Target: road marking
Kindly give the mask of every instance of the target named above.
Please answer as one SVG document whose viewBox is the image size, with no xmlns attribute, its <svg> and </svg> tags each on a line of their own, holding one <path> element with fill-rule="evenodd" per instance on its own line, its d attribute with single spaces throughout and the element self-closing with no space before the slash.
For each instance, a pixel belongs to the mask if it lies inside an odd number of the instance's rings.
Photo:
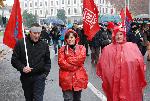
<svg viewBox="0 0 150 101">
<path fill-rule="evenodd" d="M 93 92 L 93 93 L 99 97 L 102 101 L 107 101 L 107 98 L 104 96 L 106 95 L 104 95 L 98 90 L 89 82 L 88 83 L 88 88 L 90 88 Z"/>
</svg>

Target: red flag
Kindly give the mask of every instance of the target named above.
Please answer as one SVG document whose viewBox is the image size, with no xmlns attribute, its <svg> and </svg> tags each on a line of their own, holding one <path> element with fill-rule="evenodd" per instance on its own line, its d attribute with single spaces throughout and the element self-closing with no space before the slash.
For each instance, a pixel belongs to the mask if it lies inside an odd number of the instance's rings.
<svg viewBox="0 0 150 101">
<path fill-rule="evenodd" d="M 87 39 L 89 40 L 93 40 L 92 39 L 95 35 L 100 29 L 98 22 L 98 10 L 93 0 L 84 0 L 83 3 L 83 27 L 85 34 L 86 36 L 87 34 Z"/>
<path fill-rule="evenodd" d="M 133 21 L 133 19 L 130 12 L 129 11 L 127 7 L 126 8 L 126 18 L 125 22 L 126 26 L 126 32 L 130 32 L 129 31 L 131 28 L 131 24 Z"/>
<path fill-rule="evenodd" d="M 133 19 L 129 10 L 128 11 L 128 7 L 126 7 L 126 17 L 128 17 L 128 21 L 133 21 Z"/>
<path fill-rule="evenodd" d="M 120 16 L 122 21 L 122 27 L 125 26 L 125 14 L 123 8 L 122 8 L 120 12 Z"/>
<path fill-rule="evenodd" d="M 22 38 L 23 37 L 22 30 L 22 20 L 21 11 L 20 4 L 19 0 L 14 0 L 14 2 L 11 13 L 9 20 L 4 33 L 3 43 L 7 45 L 8 47 L 13 48 L 14 48 L 15 45 L 17 40 Z"/>
</svg>

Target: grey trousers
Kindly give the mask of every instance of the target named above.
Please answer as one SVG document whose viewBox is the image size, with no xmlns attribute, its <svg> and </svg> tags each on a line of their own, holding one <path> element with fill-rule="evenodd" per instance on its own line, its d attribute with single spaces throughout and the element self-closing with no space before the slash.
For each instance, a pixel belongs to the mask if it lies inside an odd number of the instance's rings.
<svg viewBox="0 0 150 101">
<path fill-rule="evenodd" d="M 97 64 L 99 57 L 100 51 L 100 47 L 94 47 L 90 46 L 91 52 L 91 59 L 92 61 L 90 62 Z"/>
<path fill-rule="evenodd" d="M 83 91 L 79 90 L 81 91 L 72 91 L 74 90 L 70 91 L 72 90 L 66 90 L 68 91 L 63 91 L 63 93 L 64 101 L 81 101 L 81 92 Z"/>
</svg>

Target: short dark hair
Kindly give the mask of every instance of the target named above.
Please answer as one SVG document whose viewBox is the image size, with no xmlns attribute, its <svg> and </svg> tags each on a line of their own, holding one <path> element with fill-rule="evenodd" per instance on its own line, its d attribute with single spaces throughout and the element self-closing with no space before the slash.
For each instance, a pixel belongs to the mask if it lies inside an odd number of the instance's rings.
<svg viewBox="0 0 150 101">
<path fill-rule="evenodd" d="M 36 26 L 34 27 L 39 27 L 41 26 L 37 23 L 33 23 L 32 25 L 31 23 L 31 27 Z"/>
<path fill-rule="evenodd" d="M 76 39 L 78 36 L 77 34 L 74 30 L 70 29 L 65 33 L 65 39 L 68 39 L 71 33 L 73 33 L 73 35 Z"/>
</svg>

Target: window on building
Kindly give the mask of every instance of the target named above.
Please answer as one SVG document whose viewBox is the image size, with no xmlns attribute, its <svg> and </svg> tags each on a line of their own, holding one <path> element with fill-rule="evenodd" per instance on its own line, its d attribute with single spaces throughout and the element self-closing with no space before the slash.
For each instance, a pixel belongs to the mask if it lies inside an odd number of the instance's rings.
<svg viewBox="0 0 150 101">
<path fill-rule="evenodd" d="M 40 10 L 40 14 L 41 16 L 43 12 L 41 11 L 43 10 Z"/>
<path fill-rule="evenodd" d="M 78 3 L 76 2 L 78 1 L 74 0 L 74 4 Z"/>
<path fill-rule="evenodd" d="M 113 14 L 114 13 L 112 8 L 111 10 L 111 14 Z"/>
<path fill-rule="evenodd" d="M 71 11 L 69 7 L 68 11 L 68 15 L 70 15 L 70 11 Z"/>
<path fill-rule="evenodd" d="M 49 14 L 48 10 L 46 10 L 46 14 Z"/>
<path fill-rule="evenodd" d="M 64 4 L 64 0 L 62 0 L 62 4 Z"/>
<path fill-rule="evenodd" d="M 53 9 L 51 9 L 51 15 L 53 15 Z"/>
<path fill-rule="evenodd" d="M 101 7 L 99 7 L 99 13 L 101 13 Z"/>
<path fill-rule="evenodd" d="M 47 6 L 47 1 L 45 1 L 45 6 Z"/>
<path fill-rule="evenodd" d="M 105 13 L 104 8 L 103 9 L 103 13 Z"/>
<path fill-rule="evenodd" d="M 64 9 L 64 7 L 61 8 Z"/>
<path fill-rule="evenodd" d="M 51 6 L 53 6 L 54 5 L 52 0 L 51 2 Z"/>
<path fill-rule="evenodd" d="M 70 0 L 68 0 L 68 4 L 70 4 Z"/>
<path fill-rule="evenodd" d="M 25 3 L 25 7 L 27 7 L 27 3 Z"/>
<path fill-rule="evenodd" d="M 59 5 L 58 1 L 56 1 L 56 5 Z"/>
<path fill-rule="evenodd" d="M 42 2 L 40 2 L 40 6 L 42 6 Z"/>
<path fill-rule="evenodd" d="M 102 3 L 102 0 L 100 0 L 100 3 Z"/>
<path fill-rule="evenodd" d="M 32 7 L 32 3 L 30 3 L 30 7 Z"/>
<path fill-rule="evenodd" d="M 35 15 L 39 15 L 37 13 L 37 10 L 35 10 Z"/>
<path fill-rule="evenodd" d="M 35 2 L 35 6 L 37 6 L 37 2 Z"/>
<path fill-rule="evenodd" d="M 103 4 L 104 4 L 104 0 L 103 0 Z"/>
<path fill-rule="evenodd" d="M 108 8 L 106 8 L 106 13 L 108 13 Z"/>
<path fill-rule="evenodd" d="M 77 9 L 75 7 L 74 9 L 74 14 L 78 13 L 77 12 Z"/>
</svg>

